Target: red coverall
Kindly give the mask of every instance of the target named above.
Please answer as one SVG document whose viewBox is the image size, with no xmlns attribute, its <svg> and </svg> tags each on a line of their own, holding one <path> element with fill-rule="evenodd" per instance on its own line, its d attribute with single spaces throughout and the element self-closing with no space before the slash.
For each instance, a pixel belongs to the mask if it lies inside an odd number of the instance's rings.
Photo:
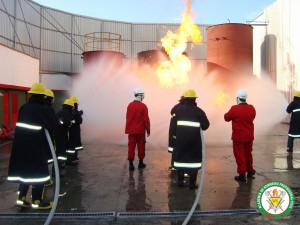
<svg viewBox="0 0 300 225">
<path fill-rule="evenodd" d="M 233 150 L 237 165 L 237 171 L 239 175 L 244 175 L 248 172 L 254 172 L 253 165 L 252 148 L 254 137 L 254 126 L 253 121 L 256 115 L 256 110 L 252 105 L 245 103 L 241 103 L 233 106 L 231 108 L 224 116 L 225 121 L 229 122 L 232 121 L 232 136 L 231 138 L 233 142 Z"/>
<path fill-rule="evenodd" d="M 135 148 L 137 145 L 138 153 L 138 158 L 140 159 L 144 159 L 145 155 L 145 145 L 146 141 L 145 137 L 145 133 L 146 131 L 149 135 L 150 133 L 150 122 L 148 114 L 148 110 L 147 106 L 143 103 L 135 100 L 129 104 L 127 108 L 125 133 L 128 134 L 128 160 L 134 160 L 135 156 Z"/>
</svg>

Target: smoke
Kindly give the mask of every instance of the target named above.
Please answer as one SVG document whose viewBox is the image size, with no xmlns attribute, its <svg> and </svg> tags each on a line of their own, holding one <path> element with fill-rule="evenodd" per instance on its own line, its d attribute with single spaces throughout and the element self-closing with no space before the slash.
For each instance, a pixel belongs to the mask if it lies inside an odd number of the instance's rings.
<svg viewBox="0 0 300 225">
<path fill-rule="evenodd" d="M 204 132 L 205 138 L 207 144 L 227 144 L 231 143 L 231 124 L 224 121 L 224 114 L 229 110 L 231 106 L 236 104 L 236 99 L 235 94 L 241 88 L 248 90 L 248 97 L 247 102 L 255 107 L 257 111 L 257 116 L 255 120 L 255 136 L 258 138 L 267 133 L 273 126 L 281 121 L 286 114 L 285 110 L 287 103 L 285 99 L 270 81 L 266 79 L 258 79 L 254 77 L 237 76 L 230 79 L 225 79 L 214 73 L 206 75 L 203 74 L 204 69 L 200 66 L 194 66 L 190 74 L 190 82 L 186 85 L 167 88 L 160 86 L 156 75 L 153 69 L 147 66 L 140 66 L 134 63 L 125 63 L 121 65 L 112 59 L 102 58 L 84 66 L 82 73 L 73 80 L 73 87 L 72 94 L 77 96 L 79 103 L 79 109 L 83 110 L 82 138 L 84 142 L 97 141 L 112 143 L 123 145 L 127 145 L 127 136 L 125 132 L 126 113 L 127 105 L 134 99 L 133 90 L 136 86 L 142 87 L 145 91 L 145 98 L 143 102 L 147 105 L 151 124 L 151 135 L 147 140 L 147 144 L 161 147 L 167 150 L 168 140 L 168 133 L 170 118 L 170 110 L 178 101 L 183 92 L 188 89 L 194 89 L 198 95 L 197 102 L 198 106 L 203 109 L 206 113 L 211 125 L 208 130 Z M 221 91 L 227 94 L 222 104 L 216 104 L 215 99 Z"/>
</svg>

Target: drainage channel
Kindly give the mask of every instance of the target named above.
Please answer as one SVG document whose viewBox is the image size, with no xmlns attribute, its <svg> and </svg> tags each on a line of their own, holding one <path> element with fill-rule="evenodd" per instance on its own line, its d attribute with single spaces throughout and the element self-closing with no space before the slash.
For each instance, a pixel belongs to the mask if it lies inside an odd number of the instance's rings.
<svg viewBox="0 0 300 225">
<path fill-rule="evenodd" d="M 165 218 L 184 217 L 188 215 L 188 212 L 86 212 L 84 213 L 55 213 L 53 218 L 58 218 L 62 219 L 63 218 L 68 219 L 72 218 L 93 219 L 109 218 L 114 219 L 120 219 L 125 218 L 123 219 L 134 218 Z M 261 213 L 256 209 L 234 209 L 232 210 L 222 210 L 200 211 L 195 211 L 192 217 L 212 217 L 225 216 L 236 215 L 234 216 L 243 215 L 260 215 Z M 16 219 L 20 218 L 24 219 L 44 218 L 48 217 L 49 213 L 0 213 L 0 219 Z M 300 206 L 294 206 L 292 213 L 297 211 L 298 213 L 300 210 Z"/>
</svg>

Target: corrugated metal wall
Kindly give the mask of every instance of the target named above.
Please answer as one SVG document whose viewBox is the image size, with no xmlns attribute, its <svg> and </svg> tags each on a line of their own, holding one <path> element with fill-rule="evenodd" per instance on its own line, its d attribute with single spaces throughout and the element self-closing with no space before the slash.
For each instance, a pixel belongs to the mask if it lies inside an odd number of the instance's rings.
<svg viewBox="0 0 300 225">
<path fill-rule="evenodd" d="M 126 56 L 126 60 L 136 59 L 138 53 L 142 51 L 156 49 L 160 48 L 160 39 L 165 36 L 168 30 L 175 31 L 179 28 L 180 24 L 161 24 L 139 23 L 132 23 L 117 21 L 104 20 L 72 14 L 55 9 L 42 6 L 30 0 L 0 0 L 0 18 L 1 22 L 0 31 L 0 43 L 40 59 L 40 69 L 41 73 L 49 73 L 53 72 L 64 73 L 76 73 L 80 72 L 82 62 L 81 55 L 84 50 L 84 35 L 95 32 L 109 32 L 121 35 L 121 42 L 120 51 Z M 199 25 L 203 39 L 202 44 L 191 49 L 191 43 L 188 44 L 189 48 L 187 52 L 191 59 L 204 65 L 206 64 L 206 28 L 210 25 Z"/>
</svg>

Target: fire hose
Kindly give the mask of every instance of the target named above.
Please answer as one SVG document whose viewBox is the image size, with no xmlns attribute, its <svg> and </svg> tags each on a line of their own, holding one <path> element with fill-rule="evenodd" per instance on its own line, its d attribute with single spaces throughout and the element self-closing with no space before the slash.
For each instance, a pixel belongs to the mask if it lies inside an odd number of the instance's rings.
<svg viewBox="0 0 300 225">
<path fill-rule="evenodd" d="M 186 225 L 189 221 L 194 212 L 197 205 L 199 201 L 201 194 L 203 186 L 204 180 L 205 162 L 205 150 L 204 137 L 202 129 L 200 127 L 200 132 L 202 143 L 202 163 L 201 178 L 199 184 L 199 186 L 195 200 L 192 207 L 187 216 L 182 225 Z"/>
<path fill-rule="evenodd" d="M 54 201 L 50 212 L 48 216 L 46 221 L 45 221 L 44 225 L 49 225 L 53 217 L 57 206 L 59 194 L 60 185 L 60 181 L 58 164 L 56 155 L 51 138 L 47 129 L 44 129 L 51 152 L 53 160 L 55 172 L 55 188 Z"/>
</svg>

